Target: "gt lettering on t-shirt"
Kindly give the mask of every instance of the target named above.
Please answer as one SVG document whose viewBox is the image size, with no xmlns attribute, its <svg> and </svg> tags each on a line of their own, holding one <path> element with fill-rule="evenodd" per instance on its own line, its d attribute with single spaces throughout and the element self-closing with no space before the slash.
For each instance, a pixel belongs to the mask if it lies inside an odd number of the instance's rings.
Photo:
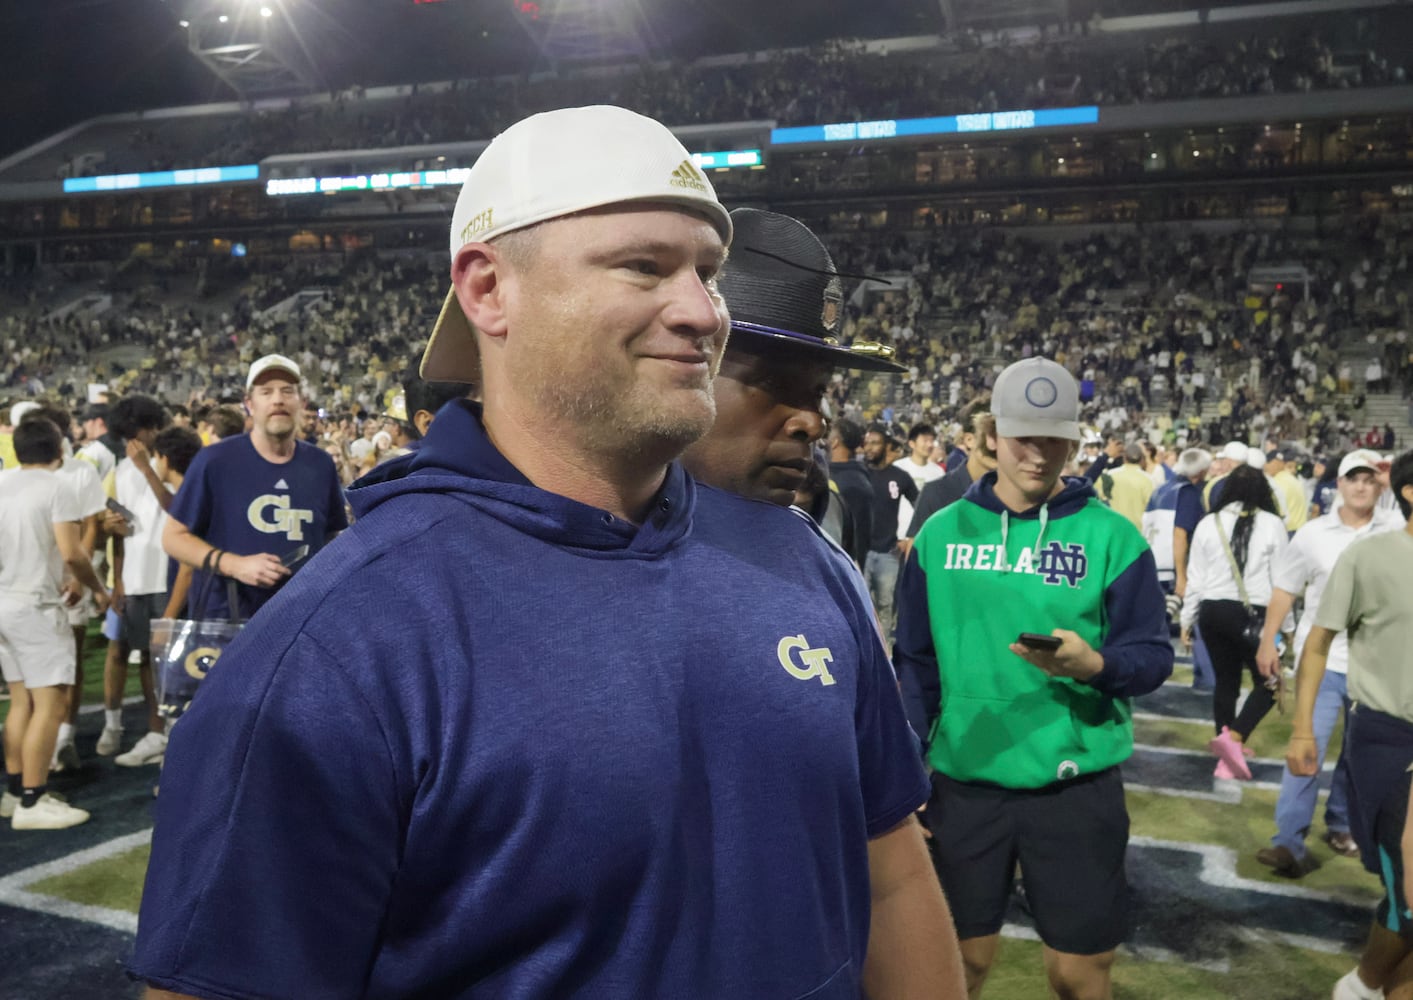
<svg viewBox="0 0 1413 1000">
<path fill-rule="evenodd" d="M 305 540 L 304 526 L 314 520 L 314 510 L 293 508 L 289 495 L 266 494 L 256 497 L 247 508 L 247 517 L 251 526 L 262 533 L 273 534 L 283 533 L 287 540 L 296 542 Z"/>
<path fill-rule="evenodd" d="M 1038 554 L 1030 547 L 1020 549 L 1013 565 L 1009 562 L 1004 546 L 1000 544 L 947 543 L 944 570 L 987 571 L 1039 575 L 1045 584 L 1057 586 L 1063 583 L 1074 589 L 1087 577 L 1088 563 L 1085 547 L 1082 543 L 1063 543 L 1056 540 L 1048 543 Z"/>
</svg>

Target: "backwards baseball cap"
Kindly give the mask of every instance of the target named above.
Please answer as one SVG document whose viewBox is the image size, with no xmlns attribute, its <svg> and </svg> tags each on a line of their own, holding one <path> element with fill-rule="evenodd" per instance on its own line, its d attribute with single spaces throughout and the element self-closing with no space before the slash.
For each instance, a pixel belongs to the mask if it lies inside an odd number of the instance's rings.
<svg viewBox="0 0 1413 1000">
<path fill-rule="evenodd" d="M 664 203 L 700 213 L 716 228 L 724 242 L 731 242 L 732 221 L 709 181 L 677 138 L 661 123 L 620 107 L 601 105 L 543 112 L 517 122 L 490 142 L 470 170 L 457 199 L 450 228 L 451 261 L 463 246 L 490 240 L 537 224 L 595 208 L 624 203 Z M 428 381 L 479 382 L 479 355 L 474 331 L 452 290 L 448 293 L 421 362 L 421 376 Z"/>
<path fill-rule="evenodd" d="M 806 225 L 786 215 L 746 207 L 730 212 L 734 231 L 731 254 L 717 279 L 731 316 L 732 347 L 767 342 L 792 349 L 804 357 L 844 369 L 900 373 L 907 369 L 891 360 L 893 348 L 876 343 L 860 342 L 845 346 L 837 338 L 843 302 L 841 279 L 825 246 Z"/>
<path fill-rule="evenodd" d="M 287 357 L 277 354 L 271 354 L 260 358 L 251 365 L 247 378 L 246 385 L 247 392 L 251 389 L 258 378 L 267 371 L 280 371 L 292 375 L 295 382 L 300 382 L 302 378 L 301 370 L 296 363 Z"/>
<path fill-rule="evenodd" d="M 12 406 L 9 413 L 9 423 L 13 426 L 18 426 L 27 414 L 40 409 L 41 405 L 37 402 L 33 401 L 21 401 Z M 62 429 L 67 431 L 67 428 Z"/>
<path fill-rule="evenodd" d="M 1062 366 L 1046 358 L 1034 357 L 1011 364 L 997 376 L 992 392 L 991 411 L 996 421 L 996 429 L 998 437 L 1052 437 L 1079 441 L 1081 437 L 1079 425 L 1079 389 L 1074 377 Z"/>
<path fill-rule="evenodd" d="M 1374 473 L 1383 462 L 1383 458 L 1375 452 L 1365 449 L 1357 449 L 1345 455 L 1338 466 L 1338 478 L 1344 478 L 1359 470 L 1366 470 Z"/>
</svg>

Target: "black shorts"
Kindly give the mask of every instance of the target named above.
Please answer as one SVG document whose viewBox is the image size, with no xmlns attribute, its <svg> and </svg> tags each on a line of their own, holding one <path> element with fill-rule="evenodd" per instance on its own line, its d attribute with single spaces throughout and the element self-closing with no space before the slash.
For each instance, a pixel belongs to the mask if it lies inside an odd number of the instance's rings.
<svg viewBox="0 0 1413 1000">
<path fill-rule="evenodd" d="M 163 593 L 131 595 L 125 598 L 124 610 L 120 618 L 120 638 L 130 651 L 136 650 L 146 654 L 150 652 L 151 636 L 151 621 L 162 617 L 167 601 L 167 595 Z"/>
<path fill-rule="evenodd" d="M 1413 943 L 1413 918 L 1405 895 L 1402 839 L 1410 796 L 1410 768 L 1413 764 L 1413 723 L 1371 709 L 1366 705 L 1355 705 L 1348 717 L 1345 756 L 1350 782 L 1351 827 L 1366 869 L 1380 877 L 1385 892 L 1375 916 L 1381 926 Z"/>
<path fill-rule="evenodd" d="M 938 872 L 961 940 L 1000 932 L 1018 865 L 1041 941 L 1057 952 L 1081 955 L 1099 954 L 1116 948 L 1127 934 L 1129 900 L 1124 865 L 1129 829 L 1122 780 L 1117 767 L 1096 774 L 1034 790 L 1015 790 L 955 781 L 937 773 L 933 777 L 933 794 L 924 816 L 933 838 Z"/>
<path fill-rule="evenodd" d="M 1403 835 L 1410 795 L 1410 773 L 1404 772 L 1384 799 L 1378 811 L 1374 829 L 1374 847 L 1380 863 L 1380 876 L 1385 893 L 1377 908 L 1376 918 L 1381 926 L 1400 936 L 1406 941 L 1413 942 L 1413 919 L 1404 890 Z"/>
</svg>

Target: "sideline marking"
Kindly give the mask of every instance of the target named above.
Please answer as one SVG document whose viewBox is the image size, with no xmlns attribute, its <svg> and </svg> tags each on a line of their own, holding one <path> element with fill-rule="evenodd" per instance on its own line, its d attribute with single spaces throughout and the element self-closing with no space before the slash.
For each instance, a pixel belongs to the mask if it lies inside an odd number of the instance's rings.
<svg viewBox="0 0 1413 1000">
<path fill-rule="evenodd" d="M 1229 959 L 1206 960 L 1190 960 L 1171 950 L 1157 946 L 1134 945 L 1129 943 L 1122 943 L 1117 950 L 1122 954 L 1145 962 L 1162 962 L 1196 968 L 1221 974 L 1230 973 L 1231 964 Z M 1042 943 L 1037 931 L 1030 927 L 1012 923 L 1005 923 L 1000 932 L 1002 936 L 1011 939 L 1038 942 Z"/>
<path fill-rule="evenodd" d="M 128 911 L 74 902 L 57 897 L 28 891 L 25 887 L 54 876 L 61 875 L 150 843 L 153 832 L 151 828 L 105 842 L 49 862 L 45 862 L 0 878 L 0 904 L 99 925 L 128 934 L 136 934 L 138 915 Z"/>
<path fill-rule="evenodd" d="M 1181 851 L 1200 855 L 1202 862 L 1198 877 L 1203 883 L 1221 888 L 1235 889 L 1245 892 L 1367 908 L 1371 905 L 1367 899 L 1357 899 L 1343 893 L 1319 890 L 1293 885 L 1249 879 L 1238 874 L 1236 868 L 1238 854 L 1235 849 L 1218 845 L 1166 840 L 1135 835 L 1130 837 L 1130 846 Z"/>
</svg>

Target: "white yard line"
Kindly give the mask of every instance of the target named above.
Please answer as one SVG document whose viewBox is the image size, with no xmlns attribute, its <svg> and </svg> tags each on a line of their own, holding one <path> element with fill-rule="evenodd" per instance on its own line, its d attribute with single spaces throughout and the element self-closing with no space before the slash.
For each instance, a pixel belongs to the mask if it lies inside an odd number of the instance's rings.
<svg viewBox="0 0 1413 1000">
<path fill-rule="evenodd" d="M 56 897 L 28 891 L 27 887 L 49 878 L 67 873 L 149 843 L 153 832 L 149 829 L 126 835 L 52 861 L 42 863 L 0 878 L 0 904 L 91 923 L 129 934 L 135 934 L 137 927 L 137 915 L 128 911 L 77 903 Z"/>
<path fill-rule="evenodd" d="M 1155 946 L 1137 946 L 1123 943 L 1119 949 L 1122 954 L 1144 961 L 1163 962 L 1198 968 L 1222 974 L 1229 973 L 1231 965 L 1229 959 L 1207 960 L 1190 960 L 1179 954 L 1170 950 Z M 1036 930 L 1030 927 L 1011 923 L 1005 923 L 1000 933 L 1004 937 L 1012 939 L 1038 942 L 1041 940 Z"/>
<path fill-rule="evenodd" d="M 1322 891 L 1291 884 L 1262 881 L 1243 877 L 1236 872 L 1237 853 L 1234 849 L 1218 845 L 1166 840 L 1135 835 L 1130 837 L 1131 846 L 1181 851 L 1200 855 L 1202 862 L 1199 877 L 1203 883 L 1222 888 L 1237 889 L 1245 892 L 1365 907 L 1368 901 L 1361 898 L 1354 898 L 1342 893 Z"/>
</svg>

